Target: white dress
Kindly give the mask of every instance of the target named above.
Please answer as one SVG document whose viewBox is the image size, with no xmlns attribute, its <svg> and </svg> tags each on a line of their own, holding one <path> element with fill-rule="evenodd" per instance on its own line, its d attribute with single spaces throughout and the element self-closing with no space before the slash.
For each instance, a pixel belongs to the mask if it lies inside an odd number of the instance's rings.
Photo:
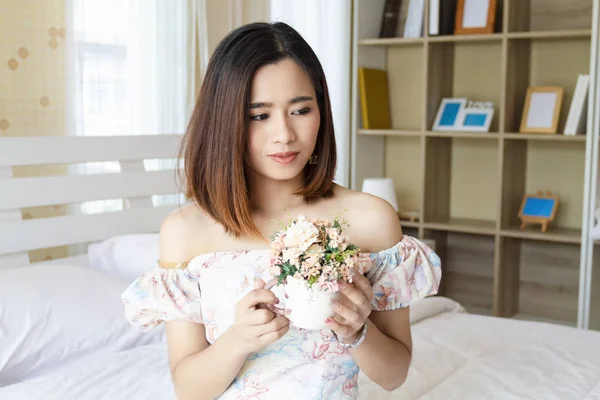
<svg viewBox="0 0 600 400">
<path fill-rule="evenodd" d="M 234 323 L 235 306 L 242 297 L 253 289 L 253 278 L 261 278 L 266 282 L 272 279 L 269 266 L 270 249 L 253 250 L 209 253 L 200 255 L 178 268 L 157 268 L 134 281 L 122 295 L 127 317 L 132 324 L 144 330 L 150 329 L 165 321 L 184 319 L 205 325 L 207 342 L 212 343 Z M 288 333 L 276 342 L 269 345 L 259 352 L 251 354 L 232 383 L 218 399 L 279 400 L 356 399 L 358 392 L 357 382 L 359 370 L 350 353 L 333 340 L 331 330 L 305 330 L 290 326 Z M 372 310 L 391 310 L 408 306 L 416 300 L 437 293 L 441 276 L 440 258 L 428 247 L 413 237 L 405 236 L 400 243 L 389 249 L 367 255 L 373 265 L 366 276 L 373 286 L 374 295 L 372 303 Z"/>
</svg>

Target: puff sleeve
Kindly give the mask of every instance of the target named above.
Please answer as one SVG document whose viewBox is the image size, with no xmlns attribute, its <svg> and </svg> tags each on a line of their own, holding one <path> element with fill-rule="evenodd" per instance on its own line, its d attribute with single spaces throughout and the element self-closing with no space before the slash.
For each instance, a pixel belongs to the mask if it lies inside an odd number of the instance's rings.
<svg viewBox="0 0 600 400">
<path fill-rule="evenodd" d="M 437 293 L 441 279 L 441 264 L 439 256 L 430 248 L 422 242 L 412 237 L 405 235 L 401 241 L 391 248 L 369 255 L 372 265 L 366 275 L 373 287 L 374 296 L 372 302 L 372 309 L 377 311 L 392 310 L 406 307 L 418 300 Z"/>
<path fill-rule="evenodd" d="M 178 319 L 183 319 L 202 324 L 201 296 L 198 278 L 185 269 L 174 269 L 158 268 L 136 279 L 123 293 L 121 297 L 124 304 L 126 317 L 132 325 L 143 330 L 149 330 L 165 322 Z"/>
</svg>

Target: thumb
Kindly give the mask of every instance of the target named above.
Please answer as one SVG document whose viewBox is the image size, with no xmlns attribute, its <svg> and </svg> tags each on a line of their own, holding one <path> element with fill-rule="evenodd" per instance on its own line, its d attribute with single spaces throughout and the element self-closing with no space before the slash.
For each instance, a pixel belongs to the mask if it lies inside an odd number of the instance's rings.
<svg viewBox="0 0 600 400">
<path fill-rule="evenodd" d="M 265 283 L 262 279 L 258 278 L 254 278 L 254 289 L 260 289 L 264 288 L 265 284 Z"/>
</svg>

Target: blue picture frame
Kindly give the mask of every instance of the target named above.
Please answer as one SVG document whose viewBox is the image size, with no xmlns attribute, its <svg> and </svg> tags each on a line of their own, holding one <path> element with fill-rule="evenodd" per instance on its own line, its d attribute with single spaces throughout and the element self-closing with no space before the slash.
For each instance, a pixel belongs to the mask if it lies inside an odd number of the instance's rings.
<svg viewBox="0 0 600 400">
<path fill-rule="evenodd" d="M 462 125 L 463 112 L 467 103 L 467 98 L 444 98 L 441 102 L 432 129 L 435 131 L 459 131 Z"/>
<path fill-rule="evenodd" d="M 525 228 L 528 223 L 538 223 L 542 225 L 542 232 L 546 232 L 548 224 L 553 221 L 555 218 L 559 202 L 559 198 L 549 193 L 539 193 L 536 195 L 525 195 L 522 202 L 518 215 L 521 220 L 521 229 Z"/>
<path fill-rule="evenodd" d="M 494 114 L 494 108 L 486 108 L 466 107 L 463 111 L 460 120 L 460 130 L 467 132 L 489 132 L 489 131 Z"/>
</svg>

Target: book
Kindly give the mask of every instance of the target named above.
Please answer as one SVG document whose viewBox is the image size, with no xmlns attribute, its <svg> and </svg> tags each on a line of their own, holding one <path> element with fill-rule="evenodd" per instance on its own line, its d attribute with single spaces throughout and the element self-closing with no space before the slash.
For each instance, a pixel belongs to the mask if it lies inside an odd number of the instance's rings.
<svg viewBox="0 0 600 400">
<path fill-rule="evenodd" d="M 385 70 L 362 67 L 358 69 L 359 87 L 363 125 L 363 129 L 391 129 L 391 124 L 389 94 L 387 74 Z"/>
<path fill-rule="evenodd" d="M 586 74 L 580 74 L 578 77 L 576 86 L 571 103 L 567 119 L 564 130 L 564 135 L 572 136 L 577 134 L 584 133 L 585 120 L 587 115 L 587 105 L 589 82 L 590 77 Z"/>
<path fill-rule="evenodd" d="M 429 7 L 429 35 L 434 36 L 439 35 L 440 31 L 440 0 L 430 0 Z"/>
<path fill-rule="evenodd" d="M 439 23 L 439 35 L 450 35 L 454 34 L 455 21 L 456 17 L 457 0 L 440 0 Z"/>
<path fill-rule="evenodd" d="M 402 0 L 386 0 L 383 15 L 379 38 L 395 37 L 396 35 L 397 28 L 399 17 Z"/>
<path fill-rule="evenodd" d="M 425 4 L 425 0 L 410 0 L 404 31 L 403 38 L 417 38 L 422 36 L 423 27 L 423 23 Z"/>
</svg>

